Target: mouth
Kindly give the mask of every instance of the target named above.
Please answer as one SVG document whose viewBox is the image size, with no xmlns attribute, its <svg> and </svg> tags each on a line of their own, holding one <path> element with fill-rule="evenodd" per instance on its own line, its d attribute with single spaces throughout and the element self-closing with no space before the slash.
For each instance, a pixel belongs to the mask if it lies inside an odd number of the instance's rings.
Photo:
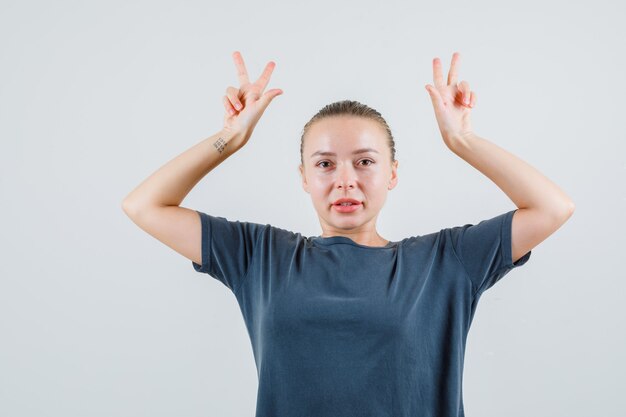
<svg viewBox="0 0 626 417">
<path fill-rule="evenodd" d="M 335 205 L 347 206 L 354 205 L 360 205 L 361 203 L 361 201 L 355 199 L 349 198 L 341 198 L 337 200 L 332 204 Z"/>
<path fill-rule="evenodd" d="M 342 203 L 332 204 L 335 206 L 344 206 L 342 207 L 348 206 L 352 206 L 359 205 L 362 203 L 357 203 L 346 202 Z"/>
<path fill-rule="evenodd" d="M 334 210 L 340 213 L 350 213 L 354 212 L 359 209 L 362 205 L 361 203 L 354 203 L 346 202 L 344 203 L 334 204 L 331 206 L 335 209 Z"/>
</svg>

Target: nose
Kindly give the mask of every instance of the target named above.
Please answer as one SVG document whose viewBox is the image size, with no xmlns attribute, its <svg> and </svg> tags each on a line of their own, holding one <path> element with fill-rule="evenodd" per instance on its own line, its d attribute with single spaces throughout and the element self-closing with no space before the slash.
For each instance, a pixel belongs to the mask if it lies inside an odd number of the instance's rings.
<svg viewBox="0 0 626 417">
<path fill-rule="evenodd" d="M 356 181 L 354 169 L 348 164 L 344 164 L 342 168 L 337 169 L 336 187 L 340 189 L 345 188 L 354 188 Z"/>
</svg>

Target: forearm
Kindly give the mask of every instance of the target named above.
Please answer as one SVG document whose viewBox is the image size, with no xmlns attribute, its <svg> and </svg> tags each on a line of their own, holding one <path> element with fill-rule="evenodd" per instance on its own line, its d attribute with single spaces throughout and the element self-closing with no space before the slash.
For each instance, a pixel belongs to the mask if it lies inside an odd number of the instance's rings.
<svg viewBox="0 0 626 417">
<path fill-rule="evenodd" d="M 143 207 L 164 206 L 178 206 L 195 185 L 207 174 L 237 150 L 230 141 L 233 139 L 234 135 L 221 130 L 212 136 L 200 142 L 168 162 L 137 186 L 123 201 L 122 208 L 127 212 L 135 212 Z"/>
<path fill-rule="evenodd" d="M 555 184 L 530 165 L 509 152 L 491 142 L 474 134 L 457 140 L 453 140 L 449 146 L 452 151 L 490 179 L 511 199 L 518 208 L 533 208 L 557 215 L 565 215 L 575 208 L 573 201 Z"/>
</svg>

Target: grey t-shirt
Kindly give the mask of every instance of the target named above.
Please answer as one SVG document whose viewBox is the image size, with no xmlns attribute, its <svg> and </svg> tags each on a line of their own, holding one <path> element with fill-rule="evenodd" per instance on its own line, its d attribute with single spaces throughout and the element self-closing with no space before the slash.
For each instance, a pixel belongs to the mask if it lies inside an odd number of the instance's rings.
<svg viewBox="0 0 626 417">
<path fill-rule="evenodd" d="M 202 226 L 202 266 L 192 262 L 194 269 L 218 279 L 232 291 L 238 302 L 251 340 L 259 381 L 255 417 L 405 417 L 463 417 L 462 378 L 466 339 L 480 295 L 514 268 L 525 264 L 531 255 L 530 251 L 513 264 L 511 252 L 511 224 L 515 209 L 474 225 L 468 224 L 421 236 L 412 236 L 380 248 L 361 245 L 346 237 L 308 237 L 267 224 L 233 221 L 199 212 Z"/>
</svg>

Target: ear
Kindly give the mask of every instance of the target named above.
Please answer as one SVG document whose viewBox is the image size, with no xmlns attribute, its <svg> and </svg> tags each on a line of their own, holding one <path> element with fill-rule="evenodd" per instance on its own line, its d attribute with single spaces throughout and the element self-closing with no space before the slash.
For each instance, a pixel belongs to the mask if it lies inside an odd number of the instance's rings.
<svg viewBox="0 0 626 417">
<path fill-rule="evenodd" d="M 302 184 L 302 186 L 305 192 L 309 193 L 308 187 L 308 183 L 306 181 L 306 176 L 302 165 L 301 163 L 298 167 L 301 178 Z"/>
<path fill-rule="evenodd" d="M 398 182 L 398 177 L 397 173 L 398 165 L 399 165 L 398 160 L 396 160 L 392 163 L 391 170 L 391 175 L 389 184 L 388 188 L 389 190 L 394 189 Z"/>
</svg>

